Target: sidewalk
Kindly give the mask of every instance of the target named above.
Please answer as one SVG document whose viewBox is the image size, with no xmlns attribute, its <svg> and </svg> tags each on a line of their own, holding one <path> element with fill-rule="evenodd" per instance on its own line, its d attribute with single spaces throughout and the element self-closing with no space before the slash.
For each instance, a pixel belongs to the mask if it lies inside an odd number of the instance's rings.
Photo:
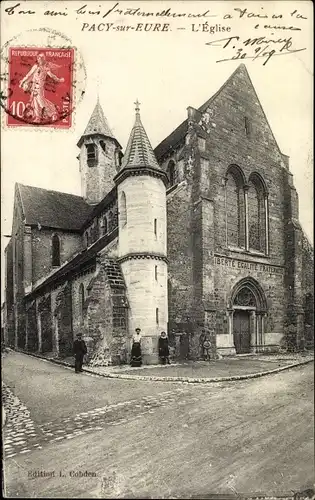
<svg viewBox="0 0 315 500">
<path fill-rule="evenodd" d="M 90 367 L 87 365 L 83 365 L 83 371 L 89 373 L 109 378 L 136 380 L 144 380 L 195 383 L 205 383 L 248 379 L 255 378 L 275 373 L 312 362 L 314 358 L 313 352 L 307 352 L 303 353 L 287 353 L 263 355 L 264 354 L 254 354 L 233 356 L 211 361 L 189 361 L 167 365 L 145 365 L 139 368 L 132 368 L 128 365 L 104 367 Z M 33 356 L 39 357 L 48 361 L 63 365 L 69 367 L 74 367 L 74 362 L 72 357 L 62 360 L 37 354 L 29 353 L 20 350 L 19 352 Z"/>
<path fill-rule="evenodd" d="M 86 367 L 85 370 L 94 373 L 112 378 L 147 380 L 158 381 L 173 381 L 193 383 L 205 383 L 254 378 L 275 373 L 291 368 L 308 363 L 314 360 L 313 353 L 304 355 L 302 354 L 290 355 L 266 355 L 236 356 L 208 362 L 204 361 L 190 361 L 168 365 L 156 365 L 144 366 L 140 368 L 132 368 L 128 366 L 106 367 Z"/>
</svg>

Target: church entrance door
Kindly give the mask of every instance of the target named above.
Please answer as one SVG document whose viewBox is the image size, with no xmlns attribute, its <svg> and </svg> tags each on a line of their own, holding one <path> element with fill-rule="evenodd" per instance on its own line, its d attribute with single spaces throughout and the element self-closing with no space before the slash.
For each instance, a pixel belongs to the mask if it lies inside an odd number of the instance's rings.
<svg viewBox="0 0 315 500">
<path fill-rule="evenodd" d="M 237 354 L 248 353 L 250 352 L 250 316 L 249 311 L 243 310 L 235 310 L 233 317 L 233 335 L 235 348 Z"/>
</svg>

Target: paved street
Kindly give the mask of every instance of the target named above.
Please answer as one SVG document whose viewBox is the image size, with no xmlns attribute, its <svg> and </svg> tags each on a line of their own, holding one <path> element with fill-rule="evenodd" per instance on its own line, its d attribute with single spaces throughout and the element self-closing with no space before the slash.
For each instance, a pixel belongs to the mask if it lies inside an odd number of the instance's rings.
<svg viewBox="0 0 315 500">
<path fill-rule="evenodd" d="M 307 365 L 267 377 L 239 382 L 229 382 L 206 385 L 196 385 L 130 380 L 117 380 L 84 374 L 75 374 L 73 370 L 18 353 L 9 353 L 3 360 L 4 402 L 9 411 L 4 432 L 6 493 L 10 497 L 102 498 L 109 497 L 173 497 L 202 496 L 211 493 L 250 493 L 281 494 L 313 486 L 313 364 Z M 47 477 L 37 477 L 41 471 Z"/>
</svg>

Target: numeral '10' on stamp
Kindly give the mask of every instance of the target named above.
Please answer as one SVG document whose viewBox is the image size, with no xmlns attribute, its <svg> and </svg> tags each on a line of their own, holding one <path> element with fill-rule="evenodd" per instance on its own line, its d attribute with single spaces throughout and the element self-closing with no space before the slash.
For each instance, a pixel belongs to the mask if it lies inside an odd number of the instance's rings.
<svg viewBox="0 0 315 500">
<path fill-rule="evenodd" d="M 70 128 L 72 123 L 73 101 L 73 86 L 74 49 L 21 47 L 14 47 L 9 50 L 9 82 L 7 106 L 7 126 L 40 126 L 60 128 Z"/>
</svg>

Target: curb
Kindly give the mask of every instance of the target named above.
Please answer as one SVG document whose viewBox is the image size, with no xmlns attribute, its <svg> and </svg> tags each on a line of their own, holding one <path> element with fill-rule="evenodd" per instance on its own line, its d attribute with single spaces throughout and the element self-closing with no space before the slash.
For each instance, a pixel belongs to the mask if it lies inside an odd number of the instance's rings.
<svg viewBox="0 0 315 500">
<path fill-rule="evenodd" d="M 112 373 L 99 373 L 88 368 L 83 368 L 83 372 L 107 378 L 130 380 L 155 381 L 170 382 L 190 383 L 194 384 L 201 383 L 205 384 L 210 383 L 215 383 L 229 381 L 237 381 L 258 378 L 269 375 L 274 374 L 313 362 L 314 362 L 314 358 L 302 361 L 267 371 L 235 376 L 210 378 L 210 377 L 205 378 L 185 377 L 172 377 L 152 376 Z M 40 355 L 34 353 L 30 353 L 22 350 L 12 350 L 12 352 L 17 352 L 31 356 L 57 364 L 73 368 L 74 365 L 64 361 L 52 358 L 46 358 Z"/>
</svg>

